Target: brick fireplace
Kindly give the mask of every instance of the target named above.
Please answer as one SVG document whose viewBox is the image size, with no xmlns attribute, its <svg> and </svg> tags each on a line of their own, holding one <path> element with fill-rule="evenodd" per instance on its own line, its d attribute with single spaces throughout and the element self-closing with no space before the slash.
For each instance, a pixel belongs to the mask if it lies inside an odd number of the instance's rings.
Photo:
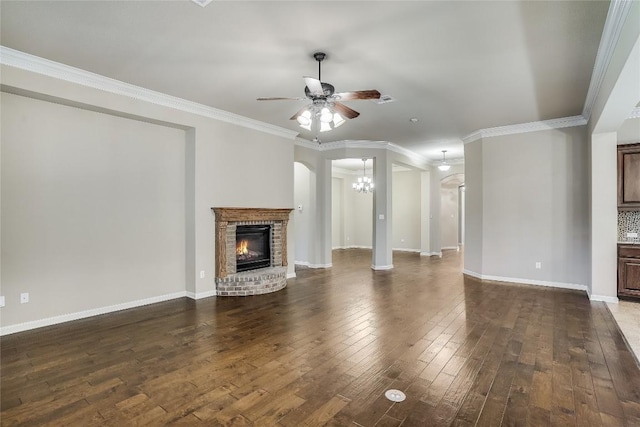
<svg viewBox="0 0 640 427">
<path fill-rule="evenodd" d="M 212 208 L 215 214 L 215 240 L 216 244 L 215 265 L 215 274 L 216 294 L 220 296 L 243 296 L 264 294 L 277 291 L 286 287 L 287 265 L 287 226 L 291 209 L 241 208 Z M 238 227 L 259 225 L 270 227 L 270 265 L 246 271 L 237 272 L 237 247 L 236 236 Z"/>
</svg>

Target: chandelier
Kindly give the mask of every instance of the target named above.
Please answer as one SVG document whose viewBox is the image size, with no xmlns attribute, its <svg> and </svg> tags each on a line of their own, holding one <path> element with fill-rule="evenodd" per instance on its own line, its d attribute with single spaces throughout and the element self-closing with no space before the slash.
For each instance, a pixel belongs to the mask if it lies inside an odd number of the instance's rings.
<svg viewBox="0 0 640 427">
<path fill-rule="evenodd" d="M 363 157 L 363 176 L 358 178 L 356 183 L 355 181 L 352 185 L 353 190 L 359 193 L 366 193 L 373 192 L 374 186 L 372 179 L 366 176 L 366 163 L 367 159 Z"/>
<path fill-rule="evenodd" d="M 316 100 L 298 115 L 296 119 L 299 125 L 304 129 L 311 131 L 314 124 L 317 131 L 324 132 L 334 129 L 342 125 L 346 121 L 339 113 L 334 111 L 332 103 L 325 100 L 320 99 Z"/>
<path fill-rule="evenodd" d="M 450 165 L 446 162 L 445 153 L 448 151 L 446 150 L 442 150 L 443 156 L 442 162 L 441 163 L 438 167 L 439 170 L 442 171 L 447 171 L 450 169 Z"/>
</svg>

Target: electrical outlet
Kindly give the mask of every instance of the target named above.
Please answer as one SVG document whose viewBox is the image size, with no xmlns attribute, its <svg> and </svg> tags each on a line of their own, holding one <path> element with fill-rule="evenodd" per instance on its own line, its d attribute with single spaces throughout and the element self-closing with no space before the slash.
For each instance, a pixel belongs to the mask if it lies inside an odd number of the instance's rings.
<svg viewBox="0 0 640 427">
<path fill-rule="evenodd" d="M 0 296 L 0 307 L 4 307 L 5 305 L 5 298 L 4 296 Z"/>
<path fill-rule="evenodd" d="M 28 303 L 29 301 L 29 293 L 21 293 L 20 296 L 20 303 L 23 304 Z"/>
<path fill-rule="evenodd" d="M 541 262 L 536 262 L 535 265 L 536 269 L 541 269 L 542 267 L 542 266 Z"/>
<path fill-rule="evenodd" d="M 205 277 L 205 271 L 203 270 L 201 271 L 200 272 L 200 279 L 204 279 Z"/>
</svg>

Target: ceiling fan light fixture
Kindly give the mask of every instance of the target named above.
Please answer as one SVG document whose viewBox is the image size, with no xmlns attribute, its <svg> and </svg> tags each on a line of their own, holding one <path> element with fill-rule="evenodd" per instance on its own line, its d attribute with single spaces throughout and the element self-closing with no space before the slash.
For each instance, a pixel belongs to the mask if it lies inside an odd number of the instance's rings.
<svg viewBox="0 0 640 427">
<path fill-rule="evenodd" d="M 339 113 L 335 113 L 333 116 L 334 129 L 345 123 L 346 121 Z"/>
<path fill-rule="evenodd" d="M 311 123 L 311 113 L 309 110 L 305 110 L 303 113 L 298 116 L 296 120 L 297 120 L 301 127 L 307 128 L 305 127 L 310 127 Z"/>
<path fill-rule="evenodd" d="M 331 111 L 327 107 L 323 107 L 320 113 L 320 121 L 324 123 L 330 123 L 333 119 L 333 115 Z"/>
<path fill-rule="evenodd" d="M 320 121 L 320 132 L 323 132 L 330 131 L 332 128 L 330 124 L 331 123 Z"/>
</svg>

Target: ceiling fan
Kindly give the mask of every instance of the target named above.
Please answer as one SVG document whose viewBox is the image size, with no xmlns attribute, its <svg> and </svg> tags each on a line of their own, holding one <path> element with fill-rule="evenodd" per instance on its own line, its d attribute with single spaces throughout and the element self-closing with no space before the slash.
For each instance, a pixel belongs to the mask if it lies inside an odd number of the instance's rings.
<svg viewBox="0 0 640 427">
<path fill-rule="evenodd" d="M 363 100 L 380 99 L 380 92 L 376 90 L 367 90 L 336 93 L 333 85 L 321 81 L 321 62 L 326 58 L 326 54 L 322 52 L 317 52 L 312 55 L 318 63 L 318 78 L 304 76 L 305 85 L 305 98 L 276 97 L 258 98 L 259 101 L 283 100 L 312 100 L 311 104 L 302 108 L 289 119 L 297 121 L 302 128 L 309 130 L 314 123 L 319 123 L 319 131 L 324 132 L 335 128 L 343 124 L 346 119 L 352 119 L 358 117 L 360 113 L 345 105 L 341 101 Z"/>
</svg>

